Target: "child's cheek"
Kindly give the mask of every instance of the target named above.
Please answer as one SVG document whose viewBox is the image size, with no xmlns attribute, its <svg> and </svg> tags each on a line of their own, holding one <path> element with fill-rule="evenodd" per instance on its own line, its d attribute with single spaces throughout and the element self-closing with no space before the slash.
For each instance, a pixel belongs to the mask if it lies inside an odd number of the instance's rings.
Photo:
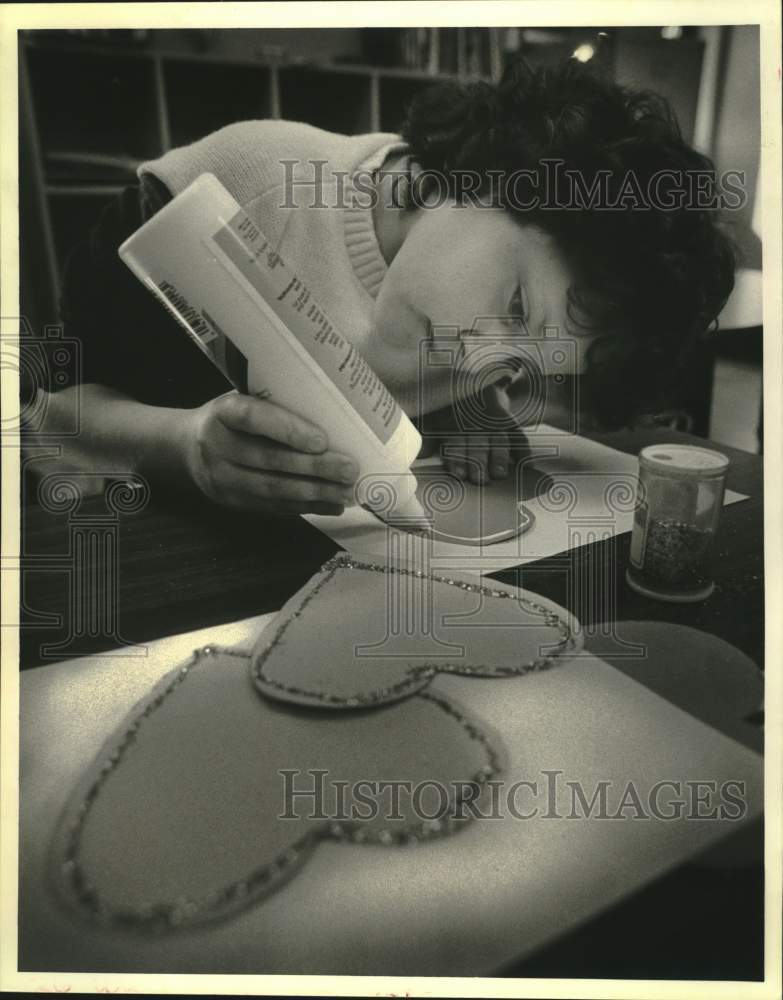
<svg viewBox="0 0 783 1000">
<path fill-rule="evenodd" d="M 412 282 L 411 288 L 415 289 L 416 305 L 436 326 L 455 327 L 461 330 L 472 330 L 483 317 L 502 315 L 508 308 L 499 289 L 504 283 L 500 275 L 501 268 L 491 258 L 491 248 L 466 243 L 447 253 L 440 247 L 438 258 L 427 265 L 422 263 L 421 275 L 426 279 Z"/>
<path fill-rule="evenodd" d="M 514 250 L 505 227 L 498 227 L 499 220 L 485 211 L 445 207 L 424 209 L 395 259 L 385 280 L 392 279 L 400 295 L 435 326 L 456 327 L 462 330 L 472 329 L 478 318 L 505 314 L 512 293 Z"/>
</svg>

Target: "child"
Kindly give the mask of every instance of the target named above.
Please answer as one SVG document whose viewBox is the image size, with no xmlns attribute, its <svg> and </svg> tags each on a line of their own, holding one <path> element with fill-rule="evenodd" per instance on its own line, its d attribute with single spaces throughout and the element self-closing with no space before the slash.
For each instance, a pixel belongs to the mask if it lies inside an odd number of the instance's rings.
<svg viewBox="0 0 783 1000">
<path fill-rule="evenodd" d="M 139 186 L 126 189 L 71 258 L 61 306 L 67 333 L 83 341 L 82 384 L 48 399 L 47 431 L 55 433 L 66 393 L 80 392 L 81 429 L 72 457 L 87 469 L 145 475 L 157 489 L 191 489 L 225 506 L 277 513 L 339 512 L 352 501 L 357 468 L 349 456 L 333 453 L 322 431 L 272 403 L 236 393 L 116 256 L 120 242 L 205 170 L 215 174 L 302 276 L 336 327 L 357 347 L 407 410 L 458 445 L 447 462 L 455 475 L 503 479 L 513 471 L 516 440 L 497 420 L 512 399 L 524 402 L 535 379 L 519 377 L 508 395 L 500 387 L 535 347 L 545 376 L 554 371 L 552 336 L 568 348 L 557 364 L 558 375 L 579 378 L 582 407 L 604 424 L 621 424 L 656 405 L 681 368 L 690 347 L 716 318 L 733 285 L 733 256 L 716 223 L 716 190 L 710 162 L 686 146 L 665 103 L 648 95 L 630 94 L 571 60 L 556 71 L 532 71 L 521 61 L 510 66 L 499 86 L 435 84 L 414 100 L 401 133 L 340 136 L 294 121 L 241 122 L 139 167 Z M 482 333 L 510 363 L 472 368 L 464 351 L 452 351 L 450 365 L 422 367 L 422 345 L 477 342 Z M 466 411 L 486 419 L 487 435 L 463 433 Z M 706 177 L 707 200 L 696 201 L 691 176 Z"/>
</svg>

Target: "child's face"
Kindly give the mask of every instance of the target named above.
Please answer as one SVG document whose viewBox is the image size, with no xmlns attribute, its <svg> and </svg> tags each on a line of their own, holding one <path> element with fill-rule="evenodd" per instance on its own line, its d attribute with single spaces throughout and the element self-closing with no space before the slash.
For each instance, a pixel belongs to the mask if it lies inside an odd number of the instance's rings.
<svg viewBox="0 0 783 1000">
<path fill-rule="evenodd" d="M 515 344 L 523 344 L 524 355 L 538 358 L 545 374 L 573 375 L 584 369 L 586 348 L 593 338 L 573 330 L 567 316 L 568 290 L 574 280 L 550 236 L 534 226 L 522 226 L 501 209 L 447 205 L 431 208 L 418 208 L 411 217 L 406 235 L 384 278 L 375 306 L 375 329 L 379 336 L 372 348 L 380 353 L 371 360 L 393 386 L 390 371 L 409 384 L 418 374 L 420 344 L 456 333 L 480 335 L 499 344 L 495 357 L 506 348 L 511 355 Z"/>
</svg>

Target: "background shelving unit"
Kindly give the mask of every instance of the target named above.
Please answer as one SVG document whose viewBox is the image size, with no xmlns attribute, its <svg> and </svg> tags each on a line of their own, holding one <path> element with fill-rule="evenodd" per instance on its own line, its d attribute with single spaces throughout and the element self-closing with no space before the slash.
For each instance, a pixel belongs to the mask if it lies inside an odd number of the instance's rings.
<svg viewBox="0 0 783 1000">
<path fill-rule="evenodd" d="M 56 320 L 61 273 L 73 244 L 85 235 L 107 201 L 135 178 L 136 165 L 236 120 L 264 118 L 300 120 L 336 132 L 399 131 L 409 100 L 435 80 L 498 80 L 508 59 L 520 52 L 534 65 L 551 65 L 570 55 L 589 38 L 596 45 L 592 63 L 621 81 L 653 86 L 667 93 L 667 78 L 677 81 L 667 94 L 689 129 L 694 119 L 703 44 L 690 28 L 676 45 L 661 41 L 660 29 L 633 29 L 632 36 L 595 29 L 453 28 L 82 31 L 28 31 L 19 33 L 21 161 L 20 186 L 22 228 L 22 307 L 34 331 Z"/>
</svg>

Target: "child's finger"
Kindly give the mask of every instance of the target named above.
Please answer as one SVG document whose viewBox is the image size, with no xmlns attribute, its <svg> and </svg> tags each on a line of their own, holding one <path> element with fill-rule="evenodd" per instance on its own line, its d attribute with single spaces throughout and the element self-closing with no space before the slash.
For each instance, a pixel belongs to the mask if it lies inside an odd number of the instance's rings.
<svg viewBox="0 0 783 1000">
<path fill-rule="evenodd" d="M 329 444 L 325 433 L 307 420 L 269 401 L 236 393 L 229 393 L 215 400 L 216 412 L 219 420 L 230 429 L 247 434 L 266 437 L 300 451 L 318 453 L 325 452 Z"/>
<path fill-rule="evenodd" d="M 471 436 L 469 453 L 468 474 L 472 483 L 480 484 L 489 480 L 490 452 L 490 442 L 488 436 L 480 435 Z"/>
<path fill-rule="evenodd" d="M 313 502 L 306 503 L 290 502 L 285 504 L 281 504 L 275 501 L 259 501 L 253 508 L 260 513 L 266 513 L 278 516 L 299 516 L 305 514 L 317 514 L 329 516 L 338 516 L 344 513 L 345 507 L 340 504 Z"/>
<path fill-rule="evenodd" d="M 292 449 L 269 440 L 236 432 L 231 443 L 231 454 L 230 459 L 234 464 L 261 471 L 272 471 L 347 484 L 354 484 L 359 474 L 357 463 L 350 457 L 341 453 L 328 451 L 321 454 L 310 454 Z"/>
<path fill-rule="evenodd" d="M 511 452 L 511 444 L 507 436 L 499 436 L 491 442 L 489 468 L 490 466 L 490 476 L 494 479 L 505 479 L 509 473 Z"/>
<path fill-rule="evenodd" d="M 446 439 L 442 448 L 443 460 L 445 470 L 460 479 L 464 479 L 468 473 L 468 464 L 466 460 L 468 449 L 467 439 L 463 435 L 453 434 Z"/>
<path fill-rule="evenodd" d="M 343 506 L 352 505 L 356 503 L 353 487 L 316 479 L 250 469 L 237 466 L 225 466 L 221 478 L 222 500 L 233 505 L 250 506 L 257 501 L 273 501 L 285 506 L 292 504 L 307 504 L 310 510 L 314 503 Z"/>
<path fill-rule="evenodd" d="M 509 436 L 509 442 L 512 455 L 516 456 L 529 454 L 530 448 L 528 438 L 525 432 L 521 428 L 516 428 Z"/>
</svg>

